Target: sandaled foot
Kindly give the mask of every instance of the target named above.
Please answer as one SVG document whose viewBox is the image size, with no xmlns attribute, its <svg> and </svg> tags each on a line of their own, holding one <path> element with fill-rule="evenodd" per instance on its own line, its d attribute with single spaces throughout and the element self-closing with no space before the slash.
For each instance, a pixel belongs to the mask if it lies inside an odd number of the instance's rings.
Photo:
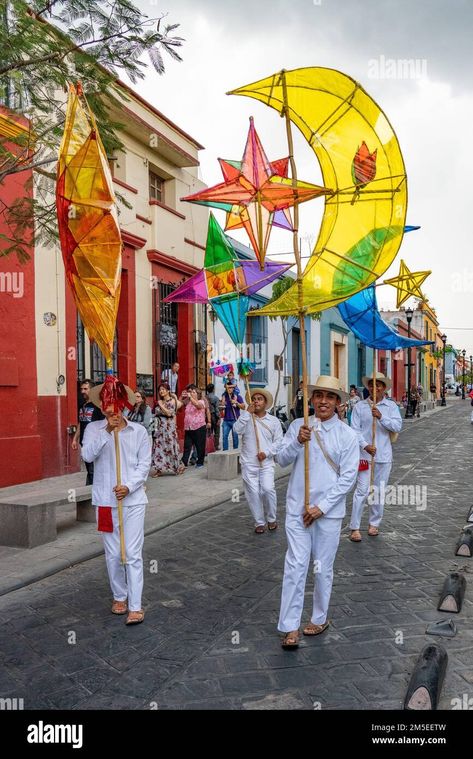
<svg viewBox="0 0 473 759">
<path fill-rule="evenodd" d="M 303 630 L 303 634 L 307 636 L 313 636 L 318 635 L 324 632 L 329 626 L 329 622 L 328 621 L 322 624 L 317 624 L 310 622 L 305 626 Z"/>
<path fill-rule="evenodd" d="M 122 615 L 126 613 L 127 611 L 127 601 L 125 600 L 123 601 L 113 600 L 111 611 L 113 614 Z"/>
<path fill-rule="evenodd" d="M 277 529 L 278 528 L 278 524 L 275 520 L 275 522 L 268 522 L 268 529 L 269 531 L 273 531 Z"/>
<path fill-rule="evenodd" d="M 299 630 L 295 631 L 289 632 L 285 634 L 282 640 L 281 645 L 283 649 L 293 649 L 299 647 Z"/>
<path fill-rule="evenodd" d="M 265 527 L 260 525 L 256 527 L 254 531 L 257 534 L 263 534 L 265 531 Z"/>
<path fill-rule="evenodd" d="M 374 537 L 379 535 L 379 529 L 376 527 L 369 525 L 368 532 L 368 536 Z"/>
<path fill-rule="evenodd" d="M 350 535 L 349 538 L 352 542 L 361 542 L 362 538 L 360 530 L 356 529 L 357 530 L 352 530 Z"/>
<path fill-rule="evenodd" d="M 138 611 L 130 611 L 127 617 L 126 621 L 126 625 L 130 625 L 142 623 L 144 619 L 144 612 L 145 611 L 142 610 Z"/>
</svg>

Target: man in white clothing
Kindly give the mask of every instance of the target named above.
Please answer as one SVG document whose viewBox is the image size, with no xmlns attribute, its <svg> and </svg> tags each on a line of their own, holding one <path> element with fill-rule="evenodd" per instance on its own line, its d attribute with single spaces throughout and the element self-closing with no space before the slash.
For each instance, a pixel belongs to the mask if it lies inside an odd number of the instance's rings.
<svg viewBox="0 0 473 759">
<path fill-rule="evenodd" d="M 402 421 L 398 406 L 384 395 L 391 386 L 391 381 L 379 372 L 376 377 L 376 405 L 373 404 L 373 378 L 363 377 L 363 385 L 369 390 L 369 398 L 356 404 L 352 412 L 351 427 L 359 435 L 360 459 L 366 463 L 360 466 L 356 488 L 354 493 L 350 526 L 351 531 L 350 540 L 361 543 L 360 525 L 365 502 L 369 494 L 369 518 L 368 535 L 375 538 L 379 533 L 379 528 L 384 512 L 385 493 L 392 466 L 392 451 L 391 436 L 401 431 Z M 372 456 L 374 456 L 373 490 L 370 495 Z M 375 436 L 373 441 L 373 421 L 375 421 Z"/>
<path fill-rule="evenodd" d="M 143 621 L 144 615 L 141 605 L 143 582 L 143 568 L 142 551 L 144 539 L 144 522 L 147 499 L 144 486 L 148 476 L 151 462 L 151 446 L 146 429 L 141 425 L 127 420 L 123 415 L 124 402 L 120 405 L 106 403 L 103 408 L 100 395 L 103 385 L 99 385 L 90 391 L 90 400 L 101 408 L 105 416 L 104 420 L 92 422 L 86 428 L 83 440 L 82 457 L 86 462 L 94 462 L 94 480 L 92 490 L 92 502 L 97 508 L 98 529 L 102 531 L 107 568 L 113 597 L 112 614 L 127 614 L 126 625 L 137 624 Z M 117 504 L 119 500 L 123 506 L 123 522 L 126 562 L 126 568 L 121 562 L 119 522 Z M 118 430 L 121 471 L 121 484 L 117 485 L 117 476 L 114 433 Z M 130 388 L 126 388 L 129 401 L 134 402 L 134 394 Z"/>
<path fill-rule="evenodd" d="M 279 448 L 283 438 L 283 433 L 280 420 L 266 412 L 274 405 L 272 395 L 265 389 L 253 389 L 250 393 L 251 402 L 246 411 L 242 411 L 233 428 L 235 433 L 242 436 L 240 459 L 246 498 L 250 507 L 255 523 L 255 533 L 260 534 L 265 532 L 266 520 L 270 531 L 277 529 L 277 499 L 274 480 L 274 455 Z M 265 515 L 265 502 L 267 510 L 267 521 Z"/>
<path fill-rule="evenodd" d="M 333 580 L 333 566 L 339 543 L 342 523 L 346 508 L 346 496 L 355 483 L 359 461 L 358 437 L 351 428 L 340 420 L 335 411 L 337 406 L 349 398 L 337 377 L 319 376 L 313 389 L 311 401 L 316 413 L 305 427 L 303 419 L 296 419 L 290 426 L 275 460 L 283 466 L 294 463 L 287 491 L 286 514 L 286 531 L 288 546 L 285 561 L 281 603 L 278 630 L 284 633 L 282 648 L 297 648 L 299 641 L 299 628 L 303 609 L 306 580 L 311 555 L 314 560 L 314 584 L 312 619 L 303 629 L 304 635 L 318 635 L 328 628 L 327 616 Z M 304 454 L 304 442 L 309 440 L 309 510 L 305 511 Z"/>
<path fill-rule="evenodd" d="M 178 384 L 178 377 L 180 366 L 179 362 L 174 361 L 170 369 L 164 369 L 161 375 L 161 379 L 169 384 L 171 393 L 177 394 Z"/>
</svg>

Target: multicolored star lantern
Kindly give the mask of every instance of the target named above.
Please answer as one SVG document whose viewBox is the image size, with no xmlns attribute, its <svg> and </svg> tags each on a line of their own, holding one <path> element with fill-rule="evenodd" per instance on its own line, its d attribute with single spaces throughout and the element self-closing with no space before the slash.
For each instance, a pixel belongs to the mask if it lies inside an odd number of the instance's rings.
<svg viewBox="0 0 473 759">
<path fill-rule="evenodd" d="M 253 248 L 262 270 L 270 235 L 271 229 L 278 211 L 284 211 L 295 204 L 304 202 L 324 194 L 330 194 L 332 190 L 316 185 L 299 181 L 295 183 L 287 175 L 287 161 L 282 160 L 271 163 L 267 158 L 254 126 L 252 116 L 242 162 L 220 161 L 225 181 L 212 187 L 182 198 L 182 200 L 218 208 L 227 211 L 227 228 L 244 227 L 249 236 Z M 283 224 L 280 213 L 276 220 L 278 224 Z"/>
<path fill-rule="evenodd" d="M 396 307 L 399 308 L 410 296 L 414 296 L 424 301 L 427 300 L 421 290 L 421 286 L 427 277 L 431 274 L 431 270 L 427 271 L 411 272 L 403 260 L 401 260 L 399 272 L 398 276 L 390 279 L 384 280 L 384 284 L 391 284 L 397 288 L 397 300 Z"/>
<path fill-rule="evenodd" d="M 215 300 L 225 296 L 242 295 L 251 295 L 286 272 L 294 264 L 271 262 L 265 263 L 262 271 L 258 261 L 240 260 L 236 252 L 232 246 L 212 213 L 210 213 L 203 270 L 192 276 L 165 298 L 166 302 L 175 301 L 179 302 L 204 303 L 209 302 L 214 306 Z"/>
</svg>

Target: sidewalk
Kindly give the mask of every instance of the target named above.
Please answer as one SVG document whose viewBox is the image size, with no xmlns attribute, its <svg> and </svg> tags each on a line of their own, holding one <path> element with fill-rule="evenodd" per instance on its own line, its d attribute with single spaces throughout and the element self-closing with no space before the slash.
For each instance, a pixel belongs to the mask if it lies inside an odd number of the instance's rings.
<svg viewBox="0 0 473 759">
<path fill-rule="evenodd" d="M 29 549 L 0 546 L 0 596 L 35 582 L 67 568 L 103 554 L 102 536 L 97 530 L 95 524 L 75 521 L 76 505 L 72 501 L 69 506 L 57 510 L 57 524 L 58 536 L 56 541 Z M 147 488 L 148 504 L 145 521 L 145 536 L 183 520 L 190 516 L 227 502 L 231 503 L 237 491 L 244 493 L 241 477 L 229 481 L 208 480 L 206 466 L 202 471 L 190 466 L 183 475 L 176 477 L 172 475 L 148 479 Z M 0 489 L 0 501 L 12 496 L 47 494 L 48 497 L 67 497 L 75 488 L 84 487 L 86 470 L 80 472 Z M 291 467 L 284 469 L 276 466 L 276 480 L 289 473 Z"/>
</svg>

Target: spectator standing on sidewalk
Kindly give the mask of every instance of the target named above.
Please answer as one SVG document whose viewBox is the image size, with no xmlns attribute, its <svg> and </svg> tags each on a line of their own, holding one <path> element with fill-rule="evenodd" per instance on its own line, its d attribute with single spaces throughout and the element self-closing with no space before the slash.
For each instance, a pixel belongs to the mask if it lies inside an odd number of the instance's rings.
<svg viewBox="0 0 473 759">
<path fill-rule="evenodd" d="M 211 429 L 214 436 L 215 450 L 219 450 L 220 424 L 220 412 L 219 399 L 215 392 L 215 387 L 213 383 L 209 383 L 206 388 L 207 398 L 209 404 L 211 425 Z"/>
<path fill-rule="evenodd" d="M 150 444 L 152 443 L 151 439 L 152 415 L 151 409 L 146 401 L 146 397 L 142 389 L 139 388 L 135 390 L 135 404 L 132 412 L 125 410 L 125 414 L 126 418 L 141 425 L 146 429 L 147 433 L 150 437 Z"/>
<path fill-rule="evenodd" d="M 185 405 L 184 428 L 185 432 L 184 445 L 184 450 L 182 460 L 183 465 L 187 467 L 193 444 L 197 452 L 197 461 L 196 468 L 202 468 L 204 464 L 206 439 L 207 422 L 206 405 L 202 397 L 202 393 L 194 384 L 190 384 L 182 394 L 180 400 Z"/>
<path fill-rule="evenodd" d="M 353 410 L 355 406 L 361 399 L 359 395 L 355 386 L 351 384 L 350 389 L 349 397 L 347 401 L 347 420 L 349 425 L 351 426 L 351 419 Z"/>
<path fill-rule="evenodd" d="M 223 430 L 223 450 L 227 451 L 229 447 L 228 439 L 231 431 L 232 435 L 233 451 L 238 447 L 238 436 L 234 430 L 234 424 L 238 419 L 240 414 L 240 410 L 246 408 L 243 400 L 236 387 L 231 379 L 226 379 L 225 391 L 221 398 L 220 407 L 224 409 Z"/>
<path fill-rule="evenodd" d="M 82 446 L 85 429 L 89 423 L 105 419 L 102 413 L 96 405 L 89 400 L 89 395 L 90 391 L 93 387 L 93 382 L 89 379 L 85 379 L 80 384 L 80 391 L 82 398 L 82 402 L 80 406 L 78 415 L 79 425 L 72 441 L 72 449 L 77 450 L 79 446 Z M 86 485 L 93 485 L 94 467 L 93 462 L 85 462 L 87 472 Z"/>
<path fill-rule="evenodd" d="M 169 384 L 170 389 L 171 393 L 177 395 L 178 391 L 178 375 L 180 367 L 179 362 L 175 361 L 172 364 L 170 369 L 164 369 L 161 375 L 161 379 Z"/>
<path fill-rule="evenodd" d="M 145 613 L 142 609 L 143 569 L 142 551 L 144 539 L 144 522 L 147 499 L 144 486 L 148 476 L 151 460 L 151 449 L 148 434 L 143 426 L 126 419 L 123 414 L 125 402 L 110 403 L 101 396 L 102 384 L 90 390 L 90 400 L 104 412 L 105 420 L 92 422 L 87 426 L 84 436 L 82 454 L 84 461 L 95 464 L 94 482 L 92 489 L 92 504 L 98 507 L 97 521 L 99 530 L 103 533 L 105 556 L 113 598 L 111 611 L 115 614 L 127 614 L 126 625 L 137 624 L 143 621 Z M 122 501 L 126 567 L 121 562 L 120 532 L 117 501 Z M 116 486 L 117 468 L 115 445 L 115 431 L 118 431 L 121 473 L 121 484 Z M 135 394 L 124 385 L 130 403 L 135 403 Z"/>
<path fill-rule="evenodd" d="M 168 382 L 162 382 L 158 387 L 158 399 L 154 411 L 154 439 L 152 457 L 152 477 L 157 477 L 164 474 L 171 473 L 178 475 L 186 470 L 181 460 L 176 424 L 176 416 L 181 404 L 175 395 L 170 392 L 170 388 Z"/>
<path fill-rule="evenodd" d="M 412 416 L 420 417 L 420 401 L 421 399 L 418 391 L 416 387 L 413 387 L 410 392 L 411 404 Z"/>
</svg>

